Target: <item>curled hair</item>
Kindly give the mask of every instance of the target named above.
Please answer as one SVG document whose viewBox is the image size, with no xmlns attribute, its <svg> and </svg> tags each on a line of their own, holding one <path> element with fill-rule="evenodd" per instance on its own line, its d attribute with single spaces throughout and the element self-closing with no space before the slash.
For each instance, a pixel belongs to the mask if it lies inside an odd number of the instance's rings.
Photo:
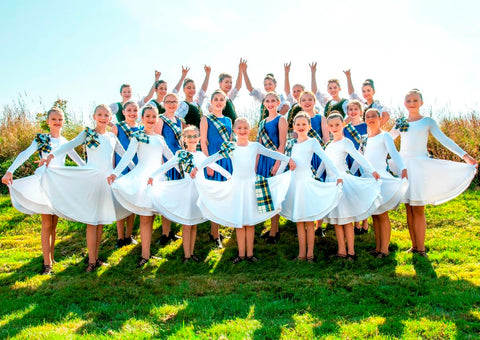
<svg viewBox="0 0 480 340">
<path fill-rule="evenodd" d="M 159 89 L 157 88 L 162 84 L 166 84 L 168 83 L 164 80 L 159 80 L 155 82 L 155 89 Z"/>
<path fill-rule="evenodd" d="M 158 108 L 149 104 L 146 105 L 142 108 L 141 115 L 141 117 L 144 117 L 145 111 L 149 110 L 153 110 L 155 113 L 157 117 L 159 113 Z"/>
<path fill-rule="evenodd" d="M 371 79 L 367 79 L 363 82 L 362 87 L 369 86 L 374 90 L 375 90 L 374 81 Z"/>
<path fill-rule="evenodd" d="M 419 89 L 415 88 L 411 89 L 411 90 L 407 92 L 406 96 L 410 95 L 411 94 L 415 94 L 419 95 L 420 98 L 423 102 L 423 97 Z"/>
<path fill-rule="evenodd" d="M 120 88 L 120 94 L 122 92 L 123 88 L 127 87 L 131 87 L 130 84 L 122 84 Z"/>
<path fill-rule="evenodd" d="M 347 105 L 347 110 L 348 108 L 348 107 L 352 105 L 356 106 L 361 110 L 359 111 L 363 111 L 363 105 L 360 101 L 356 100 L 350 100 Z"/>
<path fill-rule="evenodd" d="M 226 73 L 221 73 L 219 76 L 219 83 L 220 83 L 226 78 L 232 78 L 232 76 L 230 74 Z"/>
<path fill-rule="evenodd" d="M 106 110 L 109 114 L 111 117 L 112 113 L 112 112 L 109 106 L 105 104 L 100 104 L 96 106 L 94 110 L 94 114 L 96 113 L 98 109 L 102 108 Z"/>
<path fill-rule="evenodd" d="M 315 94 L 311 91 L 303 91 L 299 96 L 298 100 L 300 103 L 301 98 L 305 95 L 308 94 L 312 96 L 314 100 L 314 103 L 316 103 L 316 99 Z"/>
<path fill-rule="evenodd" d="M 213 99 L 216 94 L 220 94 L 224 96 L 225 97 L 227 96 L 224 91 L 220 90 L 222 89 L 217 89 L 212 93 L 211 98 L 212 101 Z"/>
<path fill-rule="evenodd" d="M 296 120 L 300 118 L 303 118 L 307 120 L 310 126 L 311 123 L 311 119 L 309 115 L 304 111 L 299 111 L 295 117 L 294 116 L 293 122 L 295 125 Z"/>
<path fill-rule="evenodd" d="M 327 121 L 338 118 L 339 119 L 340 119 L 343 124 L 344 120 L 344 119 L 340 112 L 336 110 L 333 110 L 327 118 Z"/>
<path fill-rule="evenodd" d="M 123 106 L 123 110 L 121 111 L 125 112 L 126 108 L 130 105 L 133 105 L 137 107 L 138 110 L 139 108 L 139 106 L 137 102 L 133 101 L 127 101 Z"/>
<path fill-rule="evenodd" d="M 190 78 L 185 78 L 183 82 L 183 88 L 185 88 L 187 84 L 191 82 L 194 83 L 194 81 Z"/>
<path fill-rule="evenodd" d="M 367 109 L 364 115 L 365 118 L 366 116 L 369 112 L 374 112 L 379 116 L 377 117 L 381 118 L 381 114 L 379 110 L 375 108 L 371 108 Z"/>
<path fill-rule="evenodd" d="M 251 128 L 251 125 L 248 119 L 244 117 L 239 117 L 235 120 L 233 128 L 235 129 L 240 123 L 244 123 L 247 124 L 249 129 Z"/>
<path fill-rule="evenodd" d="M 341 87 L 340 85 L 340 81 L 338 79 L 334 78 L 328 80 L 328 84 L 335 83 L 340 87 Z"/>
<path fill-rule="evenodd" d="M 276 92 L 272 91 L 269 92 L 265 95 L 264 100 L 268 97 L 266 96 L 274 96 L 279 103 L 280 101 L 280 97 Z"/>
<path fill-rule="evenodd" d="M 49 111 L 48 109 L 47 115 L 47 119 L 49 118 L 51 113 L 57 113 L 63 116 L 64 116 L 64 112 L 61 108 L 57 107 L 52 107 Z"/>
<path fill-rule="evenodd" d="M 264 81 L 268 79 L 272 80 L 274 84 L 277 84 L 277 82 L 273 74 L 274 73 L 269 73 L 265 76 Z"/>
</svg>

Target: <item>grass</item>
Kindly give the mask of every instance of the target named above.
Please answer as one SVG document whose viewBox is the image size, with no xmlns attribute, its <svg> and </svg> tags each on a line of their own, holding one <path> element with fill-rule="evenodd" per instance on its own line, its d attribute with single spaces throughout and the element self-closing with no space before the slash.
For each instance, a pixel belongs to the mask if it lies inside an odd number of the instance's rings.
<svg viewBox="0 0 480 340">
<path fill-rule="evenodd" d="M 404 207 L 392 213 L 392 255 L 386 260 L 373 259 L 367 252 L 374 243 L 372 233 L 357 238 L 356 247 L 359 260 L 355 263 L 328 260 L 328 254 L 335 252 L 336 243 L 332 230 L 316 242 L 317 264 L 291 262 L 298 251 L 294 225 L 282 219 L 281 243 L 272 247 L 258 241 L 255 252 L 262 260 L 258 263 L 241 263 L 235 266 L 228 260 L 237 253 L 234 238 L 229 239 L 224 250 L 212 249 L 208 243 L 209 225 L 200 226 L 196 250 L 205 262 L 181 264 L 183 252 L 180 240 L 165 247 L 152 246 L 154 254 L 161 256 L 163 260 L 153 260 L 143 269 L 137 269 L 135 265 L 140 254 L 140 245 L 114 250 L 116 231 L 114 226 L 106 226 L 101 252 L 111 265 L 91 274 L 84 273 L 85 238 L 83 225 L 64 221 L 59 222 L 56 255 L 55 276 L 38 276 L 42 262 L 39 234 L 41 219 L 21 214 L 11 207 L 8 196 L 0 196 L 0 338 L 81 338 L 244 339 L 307 339 L 314 338 L 337 339 L 475 339 L 480 332 L 480 191 L 471 190 L 447 204 L 427 209 L 428 230 L 427 235 L 428 260 L 404 252 L 409 246 Z M 158 219 L 154 231 L 154 241 L 160 236 Z M 257 226 L 258 233 L 268 226 Z"/>
</svg>

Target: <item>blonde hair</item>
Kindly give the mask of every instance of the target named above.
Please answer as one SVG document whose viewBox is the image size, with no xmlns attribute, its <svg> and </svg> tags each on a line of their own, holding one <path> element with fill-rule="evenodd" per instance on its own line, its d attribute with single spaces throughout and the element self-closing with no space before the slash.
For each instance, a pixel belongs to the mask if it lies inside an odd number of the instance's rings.
<svg viewBox="0 0 480 340">
<path fill-rule="evenodd" d="M 217 94 L 222 94 L 226 99 L 227 94 L 226 96 L 225 92 L 220 89 L 216 89 L 212 94 L 211 96 L 211 100 L 213 100 L 214 96 Z"/>
<path fill-rule="evenodd" d="M 187 125 L 183 130 L 182 135 L 183 135 L 187 132 L 188 132 L 192 131 L 197 133 L 200 134 L 200 131 L 198 127 L 194 125 Z"/>
<path fill-rule="evenodd" d="M 310 126 L 311 122 L 311 119 L 309 115 L 304 111 L 299 111 L 297 115 L 294 117 L 293 122 L 295 125 L 296 120 L 300 118 L 303 118 L 307 120 Z"/>
<path fill-rule="evenodd" d="M 423 97 L 419 89 L 415 88 L 414 88 L 407 92 L 407 93 L 405 97 L 411 94 L 415 94 L 419 95 L 419 96 L 423 103 Z"/>
<path fill-rule="evenodd" d="M 340 85 L 340 81 L 338 79 L 334 78 L 328 80 L 328 84 L 335 83 L 340 87 L 341 87 Z"/>
<path fill-rule="evenodd" d="M 247 124 L 249 129 L 251 129 L 251 125 L 247 118 L 243 117 L 239 117 L 235 120 L 233 128 L 234 130 L 240 123 L 244 123 Z"/>
<path fill-rule="evenodd" d="M 64 112 L 61 108 L 57 107 L 52 107 L 49 111 L 48 109 L 47 115 L 47 119 L 49 118 L 51 113 L 57 113 L 63 116 L 64 116 Z"/>
<path fill-rule="evenodd" d="M 274 96 L 279 103 L 280 101 L 280 97 L 276 92 L 272 91 L 270 92 L 269 92 L 265 95 L 264 100 L 268 97 L 266 96 Z"/>
<path fill-rule="evenodd" d="M 360 101 L 356 100 L 350 100 L 347 105 L 347 110 L 350 105 L 358 106 L 357 107 L 361 110 L 359 111 L 363 111 L 363 105 Z"/>
<path fill-rule="evenodd" d="M 315 103 L 316 103 L 316 99 L 315 94 L 311 91 L 303 91 L 299 96 L 299 100 L 298 98 L 299 102 L 303 96 L 307 94 L 311 95 L 313 98 Z"/>
<path fill-rule="evenodd" d="M 105 104 L 100 104 L 96 106 L 94 110 L 94 114 L 96 113 L 98 109 L 102 108 L 106 110 L 109 114 L 111 117 L 112 113 L 112 112 L 109 106 Z"/>
<path fill-rule="evenodd" d="M 381 118 L 381 114 L 379 110 L 375 108 L 371 108 L 367 109 L 364 115 L 364 117 L 370 112 L 375 112 L 377 114 L 379 118 Z"/>
<path fill-rule="evenodd" d="M 166 98 L 170 96 L 173 96 L 178 102 L 178 96 L 174 93 L 167 93 L 164 97 L 164 102 Z"/>
</svg>

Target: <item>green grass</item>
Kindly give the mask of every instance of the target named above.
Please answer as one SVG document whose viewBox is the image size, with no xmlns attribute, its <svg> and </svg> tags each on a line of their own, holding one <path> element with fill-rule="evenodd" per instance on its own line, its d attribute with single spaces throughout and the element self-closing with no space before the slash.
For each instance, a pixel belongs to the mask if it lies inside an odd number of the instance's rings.
<svg viewBox="0 0 480 340">
<path fill-rule="evenodd" d="M 254 250 L 262 260 L 258 263 L 241 263 L 235 266 L 228 260 L 237 253 L 234 238 L 228 240 L 225 250 L 212 249 L 208 243 L 209 225 L 200 226 L 196 250 L 205 262 L 182 264 L 181 240 L 164 248 L 152 243 L 153 253 L 165 259 L 152 261 L 143 269 L 135 268 L 140 252 L 140 245 L 114 250 L 116 232 L 113 226 L 106 227 L 101 252 L 111 265 L 91 274 L 84 273 L 85 238 L 83 225 L 61 220 L 57 232 L 55 276 L 38 276 L 42 263 L 40 240 L 40 218 L 23 215 L 12 208 L 8 197 L 0 195 L 0 338 L 85 338 L 240 339 L 308 339 L 313 338 L 348 339 L 475 339 L 480 332 L 480 191 L 468 191 L 457 199 L 441 206 L 427 208 L 427 247 L 430 257 L 426 259 L 404 253 L 410 245 L 403 207 L 392 213 L 392 255 L 386 260 L 373 259 L 367 252 L 374 243 L 372 233 L 357 238 L 356 247 L 359 260 L 355 263 L 328 260 L 328 254 L 335 252 L 336 242 L 330 229 L 325 239 L 316 239 L 316 255 L 319 260 L 316 264 L 291 262 L 298 251 L 294 225 L 282 220 L 281 244 L 269 246 L 259 241 Z M 160 237 L 158 220 L 155 225 L 154 240 Z M 266 227 L 257 226 L 259 233 Z"/>
</svg>

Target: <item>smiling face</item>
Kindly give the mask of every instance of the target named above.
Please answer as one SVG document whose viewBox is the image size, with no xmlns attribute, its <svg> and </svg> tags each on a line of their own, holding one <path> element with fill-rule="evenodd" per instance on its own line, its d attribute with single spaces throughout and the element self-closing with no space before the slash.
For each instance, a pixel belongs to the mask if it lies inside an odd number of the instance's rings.
<svg viewBox="0 0 480 340">
<path fill-rule="evenodd" d="M 273 94 L 267 94 L 264 99 L 263 103 L 265 107 L 269 112 L 270 113 L 276 113 L 277 111 L 277 109 L 280 104 L 280 102 L 278 98 Z"/>
<path fill-rule="evenodd" d="M 310 93 L 303 93 L 299 99 L 299 104 L 302 109 L 303 110 L 307 112 L 312 112 L 315 106 L 315 97 Z"/>
<path fill-rule="evenodd" d="M 356 121 L 361 120 L 362 114 L 362 108 L 360 107 L 360 103 L 356 102 L 350 102 L 347 106 L 347 113 L 349 117 L 350 117 L 352 121 Z"/>
<path fill-rule="evenodd" d="M 381 119 L 379 112 L 375 109 L 368 109 L 365 115 L 365 122 L 370 130 L 370 131 L 375 132 L 376 132 L 380 129 Z"/>
<path fill-rule="evenodd" d="M 189 128 L 183 131 L 183 138 L 185 142 L 187 145 L 187 149 L 194 150 L 196 150 L 196 147 L 200 141 L 200 134 L 198 128 Z"/>
<path fill-rule="evenodd" d="M 142 122 L 144 126 L 146 131 L 152 131 L 157 123 L 158 119 L 158 113 L 152 108 L 147 108 L 143 110 Z"/>
<path fill-rule="evenodd" d="M 136 121 L 138 117 L 138 114 L 139 108 L 137 104 L 132 102 L 130 102 L 124 106 L 123 113 L 125 117 L 125 121 L 129 124 L 135 124 Z"/>
<path fill-rule="evenodd" d="M 245 121 L 241 120 L 237 120 L 235 123 L 234 128 L 234 132 L 237 136 L 239 140 L 248 140 L 248 137 L 251 129 L 249 123 Z"/>
<path fill-rule="evenodd" d="M 299 116 L 296 116 L 293 125 L 294 130 L 298 135 L 299 138 L 304 138 L 306 137 L 308 132 L 311 128 L 310 122 L 308 118 Z"/>
<path fill-rule="evenodd" d="M 292 89 L 292 94 L 294 98 L 298 101 L 300 95 L 304 90 L 304 88 L 300 85 L 296 84 L 298 85 L 294 85 Z"/>
<path fill-rule="evenodd" d="M 161 83 L 159 83 L 155 91 L 156 91 L 157 96 L 160 100 L 164 100 L 163 99 L 167 92 L 167 83 L 165 82 Z"/>
<path fill-rule="evenodd" d="M 373 96 L 375 93 L 374 89 L 369 85 L 364 85 L 362 88 L 362 94 L 365 100 L 366 100 L 369 102 L 373 100 Z"/>
<path fill-rule="evenodd" d="M 327 91 L 330 95 L 332 97 L 336 98 L 341 90 L 340 85 L 336 82 L 332 82 L 334 81 L 330 82 L 329 82 L 327 86 Z"/>
<path fill-rule="evenodd" d="M 211 99 L 211 104 L 212 108 L 215 113 L 221 113 L 225 107 L 226 105 L 226 99 L 224 94 L 222 93 L 215 93 Z"/>
<path fill-rule="evenodd" d="M 195 95 L 196 91 L 195 83 L 193 81 L 189 81 L 184 85 L 183 90 L 187 98 L 191 98 Z"/>
<path fill-rule="evenodd" d="M 123 86 L 120 93 L 124 103 L 130 100 L 132 96 L 132 90 L 130 86 Z"/>
<path fill-rule="evenodd" d="M 267 92 L 274 92 L 276 88 L 276 84 L 275 83 L 272 79 L 268 78 L 264 80 L 264 90 Z"/>
<path fill-rule="evenodd" d="M 337 136 L 343 135 L 343 131 L 344 125 L 343 127 L 343 122 L 340 117 L 336 117 L 334 118 L 330 118 L 327 120 L 327 124 L 328 130 L 334 137 Z"/>
<path fill-rule="evenodd" d="M 406 95 L 404 104 L 407 109 L 409 113 L 414 112 L 418 112 L 420 108 L 423 104 L 423 102 L 419 94 L 415 93 L 410 93 Z"/>
<path fill-rule="evenodd" d="M 171 94 L 170 95 L 166 95 L 164 98 L 164 105 L 166 112 L 166 114 L 171 115 L 173 115 L 178 108 L 179 104 L 178 103 L 178 98 L 175 96 Z"/>
<path fill-rule="evenodd" d="M 53 110 L 49 112 L 48 117 L 46 121 L 47 125 L 49 126 L 50 132 L 54 132 L 61 131 L 59 130 L 63 127 L 64 119 L 64 114 L 60 111 L 53 111 Z"/>
<path fill-rule="evenodd" d="M 107 108 L 102 106 L 98 106 L 95 111 L 93 117 L 96 123 L 97 128 L 106 128 L 107 125 L 110 121 L 112 117 L 111 116 L 111 112 Z"/>
<path fill-rule="evenodd" d="M 224 77 L 219 83 L 219 85 L 220 89 L 226 93 L 229 93 L 233 86 L 233 82 L 231 77 Z"/>
</svg>

